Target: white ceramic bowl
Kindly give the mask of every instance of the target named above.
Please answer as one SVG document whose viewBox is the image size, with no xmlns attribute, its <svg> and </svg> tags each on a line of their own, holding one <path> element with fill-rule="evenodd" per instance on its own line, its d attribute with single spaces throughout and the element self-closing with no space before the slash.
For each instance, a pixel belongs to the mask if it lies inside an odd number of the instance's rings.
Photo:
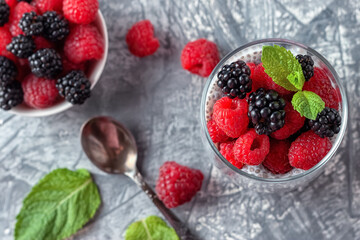
<svg viewBox="0 0 360 240">
<path fill-rule="evenodd" d="M 108 54 L 108 34 L 105 20 L 101 12 L 99 10 L 96 19 L 94 22 L 95 25 L 99 30 L 104 40 L 105 45 L 103 58 L 95 62 L 89 67 L 89 71 L 88 73 L 91 84 L 91 88 L 92 90 L 99 80 L 105 66 Z M 31 108 L 23 104 L 22 104 L 11 109 L 9 112 L 18 115 L 29 117 L 43 117 L 59 113 L 64 111 L 72 107 L 73 105 L 65 100 L 64 100 L 51 107 L 42 109 L 37 109 Z"/>
</svg>

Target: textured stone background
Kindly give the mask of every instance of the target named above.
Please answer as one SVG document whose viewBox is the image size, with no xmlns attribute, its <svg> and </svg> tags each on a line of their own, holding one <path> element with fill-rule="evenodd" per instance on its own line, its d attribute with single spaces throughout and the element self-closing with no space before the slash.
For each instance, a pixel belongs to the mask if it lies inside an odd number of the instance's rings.
<svg viewBox="0 0 360 240">
<path fill-rule="evenodd" d="M 176 209 L 176 214 L 203 240 L 268 239 L 360 239 L 360 163 L 356 154 L 360 152 L 360 88 L 359 84 L 360 78 L 360 5 L 357 0 L 324 0 L 320 1 L 298 0 L 255 1 L 213 0 L 182 1 L 172 0 L 101 0 L 101 8 L 107 21 L 110 38 L 109 58 L 103 77 L 93 93 L 93 97 L 84 105 L 51 117 L 34 119 L 15 116 L 0 111 L 0 239 L 12 239 L 15 217 L 21 207 L 22 200 L 34 184 L 50 170 L 61 167 L 75 168 L 87 168 L 93 173 L 102 194 L 103 204 L 97 217 L 73 238 L 91 240 L 122 239 L 126 227 L 132 222 L 152 214 L 160 214 L 142 192 L 126 177 L 107 175 L 96 169 L 82 152 L 79 140 L 79 130 L 82 123 L 90 117 L 97 115 L 109 115 L 121 121 L 132 130 L 139 144 L 141 169 L 149 183 L 154 187 L 158 168 L 165 160 L 172 160 L 201 169 L 206 176 L 202 190 L 193 201 Z M 179 58 L 182 47 L 189 41 L 202 37 L 216 41 L 223 55 L 238 46 L 257 39 L 272 37 L 287 38 L 301 42 L 319 51 L 332 63 L 337 70 L 349 94 L 350 104 L 350 123 L 349 132 L 338 154 L 329 164 L 325 172 L 314 182 L 300 190 L 284 194 L 261 194 L 238 189 L 212 166 L 205 154 L 200 138 L 199 107 L 201 91 L 206 79 L 191 75 L 181 69 Z M 161 46 L 156 55 L 141 59 L 131 56 L 127 49 L 124 38 L 128 28 L 135 22 L 145 18 L 150 19 L 155 27 L 156 35 L 160 40 Z"/>
</svg>

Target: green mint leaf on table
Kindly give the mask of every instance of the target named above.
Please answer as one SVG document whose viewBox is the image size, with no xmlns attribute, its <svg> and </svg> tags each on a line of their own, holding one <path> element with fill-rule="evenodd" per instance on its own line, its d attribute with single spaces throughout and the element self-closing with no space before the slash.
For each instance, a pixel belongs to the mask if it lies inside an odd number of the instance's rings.
<svg viewBox="0 0 360 240">
<path fill-rule="evenodd" d="M 125 240 L 180 240 L 176 233 L 174 229 L 170 227 L 160 218 L 156 216 L 150 216 L 145 219 L 135 222 L 130 225 L 126 231 L 125 236 Z"/>
<path fill-rule="evenodd" d="M 293 96 L 292 100 L 292 104 L 295 110 L 299 112 L 301 116 L 304 116 L 309 119 L 314 120 L 315 120 L 318 114 L 319 113 L 325 108 L 325 104 L 321 97 L 314 93 L 310 91 L 299 91 Z"/>
<path fill-rule="evenodd" d="M 80 229 L 93 217 L 101 203 L 100 196 L 96 185 L 93 181 L 89 172 L 83 168 L 76 171 L 71 171 L 67 169 L 57 169 L 48 174 L 37 183 L 32 189 L 28 196 L 24 199 L 22 208 L 17 217 L 17 222 L 15 228 L 15 240 L 36 240 L 49 239 L 53 240 L 62 239 L 69 237 L 75 233 Z"/>
<path fill-rule="evenodd" d="M 305 78 L 303 74 L 302 68 L 300 64 L 291 52 L 282 47 L 275 45 L 273 46 L 263 46 L 262 51 L 262 56 L 261 60 L 263 64 L 265 71 L 272 79 L 275 83 L 290 91 L 297 91 L 301 90 L 305 82 Z"/>
</svg>

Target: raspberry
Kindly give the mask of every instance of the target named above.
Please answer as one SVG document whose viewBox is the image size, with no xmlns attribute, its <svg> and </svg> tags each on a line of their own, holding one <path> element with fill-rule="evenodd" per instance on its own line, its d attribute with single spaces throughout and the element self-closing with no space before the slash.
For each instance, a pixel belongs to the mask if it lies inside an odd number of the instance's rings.
<svg viewBox="0 0 360 240">
<path fill-rule="evenodd" d="M 66 18 L 70 21 L 77 24 L 88 24 L 94 21 L 99 8 L 99 5 L 98 0 L 64 0 L 63 3 L 63 11 L 65 18 Z"/>
<path fill-rule="evenodd" d="M 4 56 L 16 62 L 17 58 L 10 52 L 7 49 L 7 45 L 11 43 L 12 39 L 11 33 L 9 32 L 8 28 L 4 27 L 1 27 L 0 30 L 0 55 L 3 56 Z"/>
<path fill-rule="evenodd" d="M 217 126 L 216 122 L 212 119 L 208 121 L 207 126 L 209 133 L 209 134 L 211 138 L 214 143 L 226 142 L 226 141 L 230 140 L 230 139 L 223 130 L 222 130 Z"/>
<path fill-rule="evenodd" d="M 284 174 L 288 172 L 292 169 L 292 167 L 289 162 L 288 153 L 291 144 L 289 141 L 285 140 L 281 141 L 272 139 L 270 141 L 270 150 L 264 161 L 262 162 L 263 166 L 275 174 Z"/>
<path fill-rule="evenodd" d="M 34 0 L 35 4 L 35 5 L 40 12 L 43 13 L 47 12 L 48 11 L 52 11 L 61 12 L 62 10 L 63 0 Z"/>
<path fill-rule="evenodd" d="M 235 141 L 230 141 L 232 142 L 225 142 L 220 144 L 220 152 L 226 160 L 230 162 L 233 165 L 239 169 L 243 169 L 242 168 L 244 164 L 241 162 L 237 161 L 235 157 L 234 156 L 233 148 L 234 148 Z"/>
<path fill-rule="evenodd" d="M 295 110 L 290 102 L 286 102 L 285 109 L 285 125 L 280 129 L 276 131 L 271 134 L 271 137 L 280 140 L 286 139 L 295 133 L 303 127 L 305 121 L 305 117 L 301 117 L 300 113 Z"/>
<path fill-rule="evenodd" d="M 237 161 L 241 162 L 248 165 L 258 165 L 262 163 L 269 152 L 270 146 L 269 137 L 265 135 L 258 135 L 253 128 L 249 130 L 249 131 L 239 137 L 236 141 L 234 147 L 234 155 Z"/>
<path fill-rule="evenodd" d="M 327 138 L 322 138 L 316 134 L 312 131 L 308 131 L 300 135 L 291 145 L 289 152 L 289 159 L 290 163 L 293 167 L 301 169 L 306 170 L 310 169 L 320 162 L 326 155 L 329 151 L 331 149 L 332 145 L 331 141 Z"/>
<path fill-rule="evenodd" d="M 215 43 L 212 42 L 205 39 L 199 39 L 194 41 L 187 44 L 182 51 L 181 55 L 181 59 L 182 67 L 186 70 L 190 71 L 191 73 L 199 75 L 203 77 L 208 77 L 211 73 L 220 60 L 218 49 Z"/>
<path fill-rule="evenodd" d="M 56 80 L 50 80 L 42 78 L 39 78 L 32 74 L 31 74 L 26 77 L 22 83 L 22 87 L 24 92 L 24 102 L 29 106 L 38 109 L 46 108 L 54 105 L 58 101 L 59 97 L 58 91 L 56 88 Z"/>
<path fill-rule="evenodd" d="M 248 103 L 243 99 L 231 99 L 227 97 L 223 97 L 217 101 L 214 105 L 213 113 L 213 117 L 219 128 L 225 132 L 228 136 L 233 138 L 237 138 L 243 134 L 246 130 L 249 123 L 249 120 L 247 115 L 248 107 Z"/>
<path fill-rule="evenodd" d="M 76 63 L 80 63 L 88 60 L 97 59 L 101 59 L 103 55 L 104 51 L 104 42 L 103 38 L 96 27 L 92 25 L 76 25 L 71 31 L 65 42 L 64 48 L 64 52 L 67 58 L 72 62 Z"/>
<path fill-rule="evenodd" d="M 67 59 L 68 58 L 64 55 L 61 55 L 62 62 L 63 68 L 62 76 L 64 76 L 68 74 L 70 72 L 74 70 L 80 70 L 84 72 L 86 67 L 84 62 L 77 64 L 74 63 Z"/>
<path fill-rule="evenodd" d="M 251 76 L 253 81 L 253 91 L 255 91 L 259 88 L 271 89 L 276 91 L 282 96 L 288 95 L 292 93 L 291 92 L 282 87 L 278 85 L 266 74 L 262 63 L 258 65 L 257 65 L 254 70 L 253 72 L 253 76 Z"/>
<path fill-rule="evenodd" d="M 10 31 L 13 36 L 17 36 L 21 34 L 24 34 L 20 27 L 19 28 L 19 23 L 24 14 L 24 13 L 28 13 L 33 11 L 36 12 L 37 12 L 35 7 L 31 5 L 26 2 L 19 2 L 14 9 L 14 10 L 10 17 Z"/>
<path fill-rule="evenodd" d="M 204 177 L 201 171 L 196 169 L 192 169 L 188 167 L 180 165 L 175 162 L 171 161 L 172 162 L 165 162 L 160 168 L 159 173 L 159 177 L 156 184 L 156 192 L 160 200 L 169 208 L 173 208 L 191 200 L 198 191 L 200 190 L 202 183 Z"/>
<path fill-rule="evenodd" d="M 126 36 L 126 41 L 130 52 L 134 55 L 139 57 L 143 57 L 148 56 L 154 54 L 157 50 L 159 48 L 160 44 L 157 38 L 154 37 L 154 28 L 152 24 L 149 20 L 144 20 L 138 22 L 134 24 L 128 32 Z"/>
<path fill-rule="evenodd" d="M 36 49 L 35 51 L 42 49 L 49 48 L 54 48 L 54 45 L 46 39 L 42 37 L 35 37 L 34 40 L 35 46 L 36 44 Z"/>
<path fill-rule="evenodd" d="M 333 108 L 337 110 L 339 109 L 339 104 L 340 100 L 338 95 L 336 89 L 332 87 L 331 82 L 329 78 L 326 73 L 326 70 L 315 67 L 314 70 L 314 75 L 309 81 L 305 82 L 303 89 L 307 91 L 311 91 L 319 95 L 325 103 L 325 107 Z"/>
<path fill-rule="evenodd" d="M 17 4 L 18 3 L 17 0 L 5 0 L 5 2 L 9 5 L 10 9 L 14 8 Z"/>
</svg>

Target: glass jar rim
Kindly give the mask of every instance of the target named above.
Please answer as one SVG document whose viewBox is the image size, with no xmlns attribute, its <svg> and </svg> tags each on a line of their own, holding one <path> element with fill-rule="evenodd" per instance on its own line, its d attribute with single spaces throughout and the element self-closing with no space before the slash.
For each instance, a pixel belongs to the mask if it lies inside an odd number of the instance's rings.
<svg viewBox="0 0 360 240">
<path fill-rule="evenodd" d="M 256 181 L 275 183 L 283 183 L 288 182 L 302 178 L 316 171 L 321 168 L 333 157 L 340 145 L 345 135 L 348 119 L 348 105 L 346 93 L 335 70 L 329 62 L 319 53 L 313 49 L 303 44 L 290 40 L 278 38 L 267 38 L 269 39 L 264 39 L 253 41 L 233 50 L 224 57 L 221 60 L 214 69 L 208 78 L 202 93 L 200 114 L 202 130 L 205 132 L 206 138 L 211 148 L 217 156 L 225 165 L 238 174 Z M 245 172 L 235 167 L 223 157 L 211 139 L 206 125 L 207 121 L 205 115 L 208 89 L 211 87 L 212 80 L 217 72 L 224 64 L 227 61 L 235 54 L 245 49 L 262 43 L 277 44 L 290 44 L 304 49 L 320 59 L 330 71 L 334 78 L 340 93 L 342 102 L 341 117 L 342 115 L 342 124 L 339 132 L 332 147 L 325 157 L 316 165 L 312 168 L 306 171 L 290 177 L 282 178 L 262 178 Z"/>
</svg>

